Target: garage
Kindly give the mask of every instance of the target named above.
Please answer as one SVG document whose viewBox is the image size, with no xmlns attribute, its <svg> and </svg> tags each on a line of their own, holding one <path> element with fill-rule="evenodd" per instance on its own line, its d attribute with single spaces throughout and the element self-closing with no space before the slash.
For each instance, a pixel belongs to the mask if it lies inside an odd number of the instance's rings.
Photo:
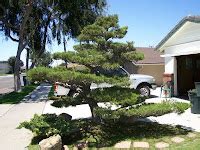
<svg viewBox="0 0 200 150">
<path fill-rule="evenodd" d="M 180 96 L 187 95 L 187 91 L 188 91 L 195 88 L 195 82 L 199 82 L 200 80 L 200 54 L 195 54 L 197 55 L 192 55 L 180 56 L 176 57 L 177 61 L 177 82 L 178 92 Z"/>
<path fill-rule="evenodd" d="M 165 69 L 164 74 L 170 75 L 169 79 L 173 79 L 169 82 L 172 82 L 173 88 L 173 92 L 175 96 L 187 96 L 190 89 L 194 89 L 195 87 L 195 82 L 200 82 L 200 16 L 186 16 L 166 35 L 156 47 L 156 50 L 163 53 L 164 54 L 160 57 L 164 57 L 165 63 Z"/>
</svg>

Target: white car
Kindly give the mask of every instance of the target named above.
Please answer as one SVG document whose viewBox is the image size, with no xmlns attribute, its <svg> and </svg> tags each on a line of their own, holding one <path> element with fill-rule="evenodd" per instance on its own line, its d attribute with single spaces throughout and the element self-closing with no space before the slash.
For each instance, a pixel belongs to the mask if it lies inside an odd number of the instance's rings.
<svg viewBox="0 0 200 150">
<path fill-rule="evenodd" d="M 137 89 L 143 97 L 144 96 L 150 96 L 150 89 L 154 89 L 155 90 L 157 86 L 155 82 L 155 78 L 151 76 L 147 75 L 139 74 L 129 74 L 124 68 L 120 67 L 120 68 L 112 70 L 108 70 L 100 69 L 99 68 L 94 70 L 96 74 L 102 74 L 112 76 L 122 76 L 120 77 L 128 76 L 129 78 L 130 84 L 130 88 Z M 94 83 L 91 85 L 91 89 L 101 88 L 106 87 L 110 87 L 113 85 L 105 83 L 99 84 L 98 85 Z"/>
</svg>

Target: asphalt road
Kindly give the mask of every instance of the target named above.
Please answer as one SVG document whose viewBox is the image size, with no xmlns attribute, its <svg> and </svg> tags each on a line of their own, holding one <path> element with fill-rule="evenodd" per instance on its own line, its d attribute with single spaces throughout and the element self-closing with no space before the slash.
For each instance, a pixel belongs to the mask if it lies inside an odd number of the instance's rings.
<svg viewBox="0 0 200 150">
<path fill-rule="evenodd" d="M 14 79 L 13 75 L 10 75 L 6 76 L 0 76 L 0 94 L 8 93 L 13 91 L 14 89 Z"/>
</svg>

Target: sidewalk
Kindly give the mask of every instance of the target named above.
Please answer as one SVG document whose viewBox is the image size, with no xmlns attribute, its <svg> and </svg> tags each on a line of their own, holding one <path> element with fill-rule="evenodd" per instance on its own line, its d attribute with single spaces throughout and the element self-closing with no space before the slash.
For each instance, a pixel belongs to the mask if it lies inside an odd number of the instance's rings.
<svg viewBox="0 0 200 150">
<path fill-rule="evenodd" d="M 26 129 L 16 129 L 19 125 L 21 122 L 30 120 L 34 115 L 35 114 L 42 114 L 46 103 L 46 99 L 50 90 L 51 86 L 47 85 L 41 85 L 28 96 L 24 100 L 23 102 L 15 105 L 9 105 L 8 104 L 7 109 L 5 105 L 0 105 L 0 109 L 4 107 L 5 112 L 1 112 L 0 121 L 0 149 L 5 150 L 24 150 L 30 143 L 33 136 L 31 132 L 32 131 L 30 131 Z"/>
</svg>

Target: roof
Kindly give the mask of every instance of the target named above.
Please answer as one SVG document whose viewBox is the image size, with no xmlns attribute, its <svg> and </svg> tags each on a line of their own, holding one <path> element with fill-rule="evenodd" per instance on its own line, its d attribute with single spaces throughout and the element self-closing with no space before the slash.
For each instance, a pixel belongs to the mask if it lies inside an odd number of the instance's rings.
<svg viewBox="0 0 200 150">
<path fill-rule="evenodd" d="M 156 47 L 156 50 L 160 50 L 159 49 L 170 37 L 180 29 L 183 25 L 184 24 L 188 21 L 190 22 L 199 23 L 200 23 L 200 16 L 187 16 L 183 18 L 170 32 L 165 36 L 163 40 L 162 39 Z"/>
<path fill-rule="evenodd" d="M 164 58 L 159 56 L 163 54 L 162 53 L 158 51 L 155 51 L 155 48 L 147 47 L 136 47 L 136 51 L 138 52 L 142 52 L 144 55 L 144 59 L 133 63 L 138 64 L 164 64 Z"/>
</svg>

